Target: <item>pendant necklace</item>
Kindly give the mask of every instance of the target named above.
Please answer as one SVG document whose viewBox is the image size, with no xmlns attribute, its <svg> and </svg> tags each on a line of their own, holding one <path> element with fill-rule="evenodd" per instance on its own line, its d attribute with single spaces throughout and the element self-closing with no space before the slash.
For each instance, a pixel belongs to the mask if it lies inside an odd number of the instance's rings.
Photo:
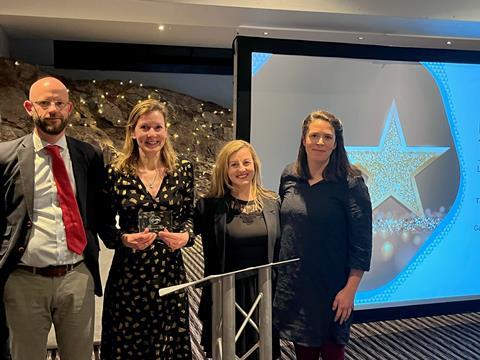
<svg viewBox="0 0 480 360">
<path fill-rule="evenodd" d="M 151 183 L 147 184 L 149 189 L 152 189 L 154 184 L 155 184 L 156 181 L 159 173 L 158 169 L 155 169 L 155 175 Z"/>
</svg>

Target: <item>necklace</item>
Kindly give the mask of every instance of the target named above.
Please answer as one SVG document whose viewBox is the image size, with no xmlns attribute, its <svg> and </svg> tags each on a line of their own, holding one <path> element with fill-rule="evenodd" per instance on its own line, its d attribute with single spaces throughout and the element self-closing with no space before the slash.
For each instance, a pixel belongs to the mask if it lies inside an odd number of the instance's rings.
<svg viewBox="0 0 480 360">
<path fill-rule="evenodd" d="M 245 224 L 251 224 L 256 220 L 254 219 L 262 213 L 258 209 L 254 201 L 252 200 L 246 201 L 242 200 L 232 197 L 231 204 L 230 206 L 233 211 L 235 216 L 238 216 L 241 222 Z"/>
<path fill-rule="evenodd" d="M 231 205 L 231 208 L 241 214 L 249 214 L 254 213 L 259 211 L 256 204 L 254 200 L 249 200 L 247 201 L 238 199 L 234 197 L 232 197 Z"/>
<path fill-rule="evenodd" d="M 155 175 L 152 182 L 148 184 L 148 188 L 151 189 L 153 188 L 153 186 L 155 183 L 157 179 L 159 171 L 157 170 L 159 169 L 155 169 Z"/>
<path fill-rule="evenodd" d="M 164 168 L 160 169 L 156 168 L 155 171 L 155 176 L 154 176 L 152 181 L 150 181 L 144 174 L 143 176 L 145 183 L 148 189 L 152 189 L 156 183 L 158 178 L 159 178 L 160 173 L 163 169 Z"/>
</svg>

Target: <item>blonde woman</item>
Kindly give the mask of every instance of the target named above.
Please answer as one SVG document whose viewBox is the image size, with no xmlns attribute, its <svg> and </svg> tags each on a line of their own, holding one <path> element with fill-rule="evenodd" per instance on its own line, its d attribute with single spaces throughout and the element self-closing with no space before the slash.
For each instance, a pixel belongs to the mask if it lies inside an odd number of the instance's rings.
<svg viewBox="0 0 480 360">
<path fill-rule="evenodd" d="M 193 168 L 188 161 L 178 160 L 170 142 L 166 125 L 168 117 L 166 106 L 155 100 L 146 100 L 136 105 L 131 112 L 128 121 L 124 145 L 121 155 L 108 169 L 106 193 L 108 200 L 106 206 L 109 219 L 101 236 L 107 247 L 116 250 L 106 285 L 102 323 L 102 336 L 101 353 L 102 359 L 191 359 L 187 295 L 183 293 L 163 298 L 158 297 L 158 289 L 185 282 L 185 271 L 180 248 L 193 244 Z M 149 219 L 153 214 L 165 229 L 151 231 L 142 219 Z M 118 214 L 120 229 L 115 227 Z"/>
<path fill-rule="evenodd" d="M 222 273 L 267 263 L 273 261 L 275 244 L 280 235 L 278 218 L 279 208 L 276 194 L 262 187 L 260 173 L 260 161 L 253 147 L 247 141 L 235 140 L 227 143 L 220 151 L 217 158 L 210 190 L 207 196 L 198 201 L 195 214 L 195 233 L 201 233 L 205 259 L 205 275 Z M 258 291 L 257 276 L 253 274 L 236 280 L 236 302 L 247 311 L 254 301 Z M 200 317 L 203 323 L 202 344 L 208 357 L 211 357 L 211 293 L 209 287 L 203 290 L 200 308 Z M 242 336 L 238 339 L 236 353 L 240 357 L 258 341 L 258 333 L 248 324 Z M 237 329 L 243 320 L 237 313 Z M 274 347 L 278 352 L 278 340 Z M 258 349 L 253 358 L 258 356 Z"/>
</svg>

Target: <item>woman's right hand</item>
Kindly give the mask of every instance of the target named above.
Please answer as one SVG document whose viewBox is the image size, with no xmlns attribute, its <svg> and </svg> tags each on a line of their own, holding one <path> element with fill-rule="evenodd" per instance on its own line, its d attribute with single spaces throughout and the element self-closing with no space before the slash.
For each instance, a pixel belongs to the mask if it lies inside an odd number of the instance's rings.
<svg viewBox="0 0 480 360">
<path fill-rule="evenodd" d="M 139 250 L 144 250 L 152 244 L 155 239 L 157 235 L 155 232 L 150 232 L 148 228 L 143 231 L 144 232 L 139 233 L 123 234 L 121 238 L 124 246 L 134 249 Z"/>
</svg>

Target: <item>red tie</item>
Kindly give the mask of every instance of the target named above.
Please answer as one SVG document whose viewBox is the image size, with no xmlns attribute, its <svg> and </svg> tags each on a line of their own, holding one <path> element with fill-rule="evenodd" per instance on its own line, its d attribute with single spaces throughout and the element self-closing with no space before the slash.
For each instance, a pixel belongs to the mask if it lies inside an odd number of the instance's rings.
<svg viewBox="0 0 480 360">
<path fill-rule="evenodd" d="M 52 168 L 53 174 L 57 188 L 57 197 L 59 201 L 62 212 L 63 221 L 66 235 L 68 249 L 73 252 L 78 254 L 82 254 L 87 242 L 82 220 L 77 203 L 63 159 L 60 154 L 60 147 L 56 145 L 48 145 L 45 148 L 52 158 Z"/>
</svg>

